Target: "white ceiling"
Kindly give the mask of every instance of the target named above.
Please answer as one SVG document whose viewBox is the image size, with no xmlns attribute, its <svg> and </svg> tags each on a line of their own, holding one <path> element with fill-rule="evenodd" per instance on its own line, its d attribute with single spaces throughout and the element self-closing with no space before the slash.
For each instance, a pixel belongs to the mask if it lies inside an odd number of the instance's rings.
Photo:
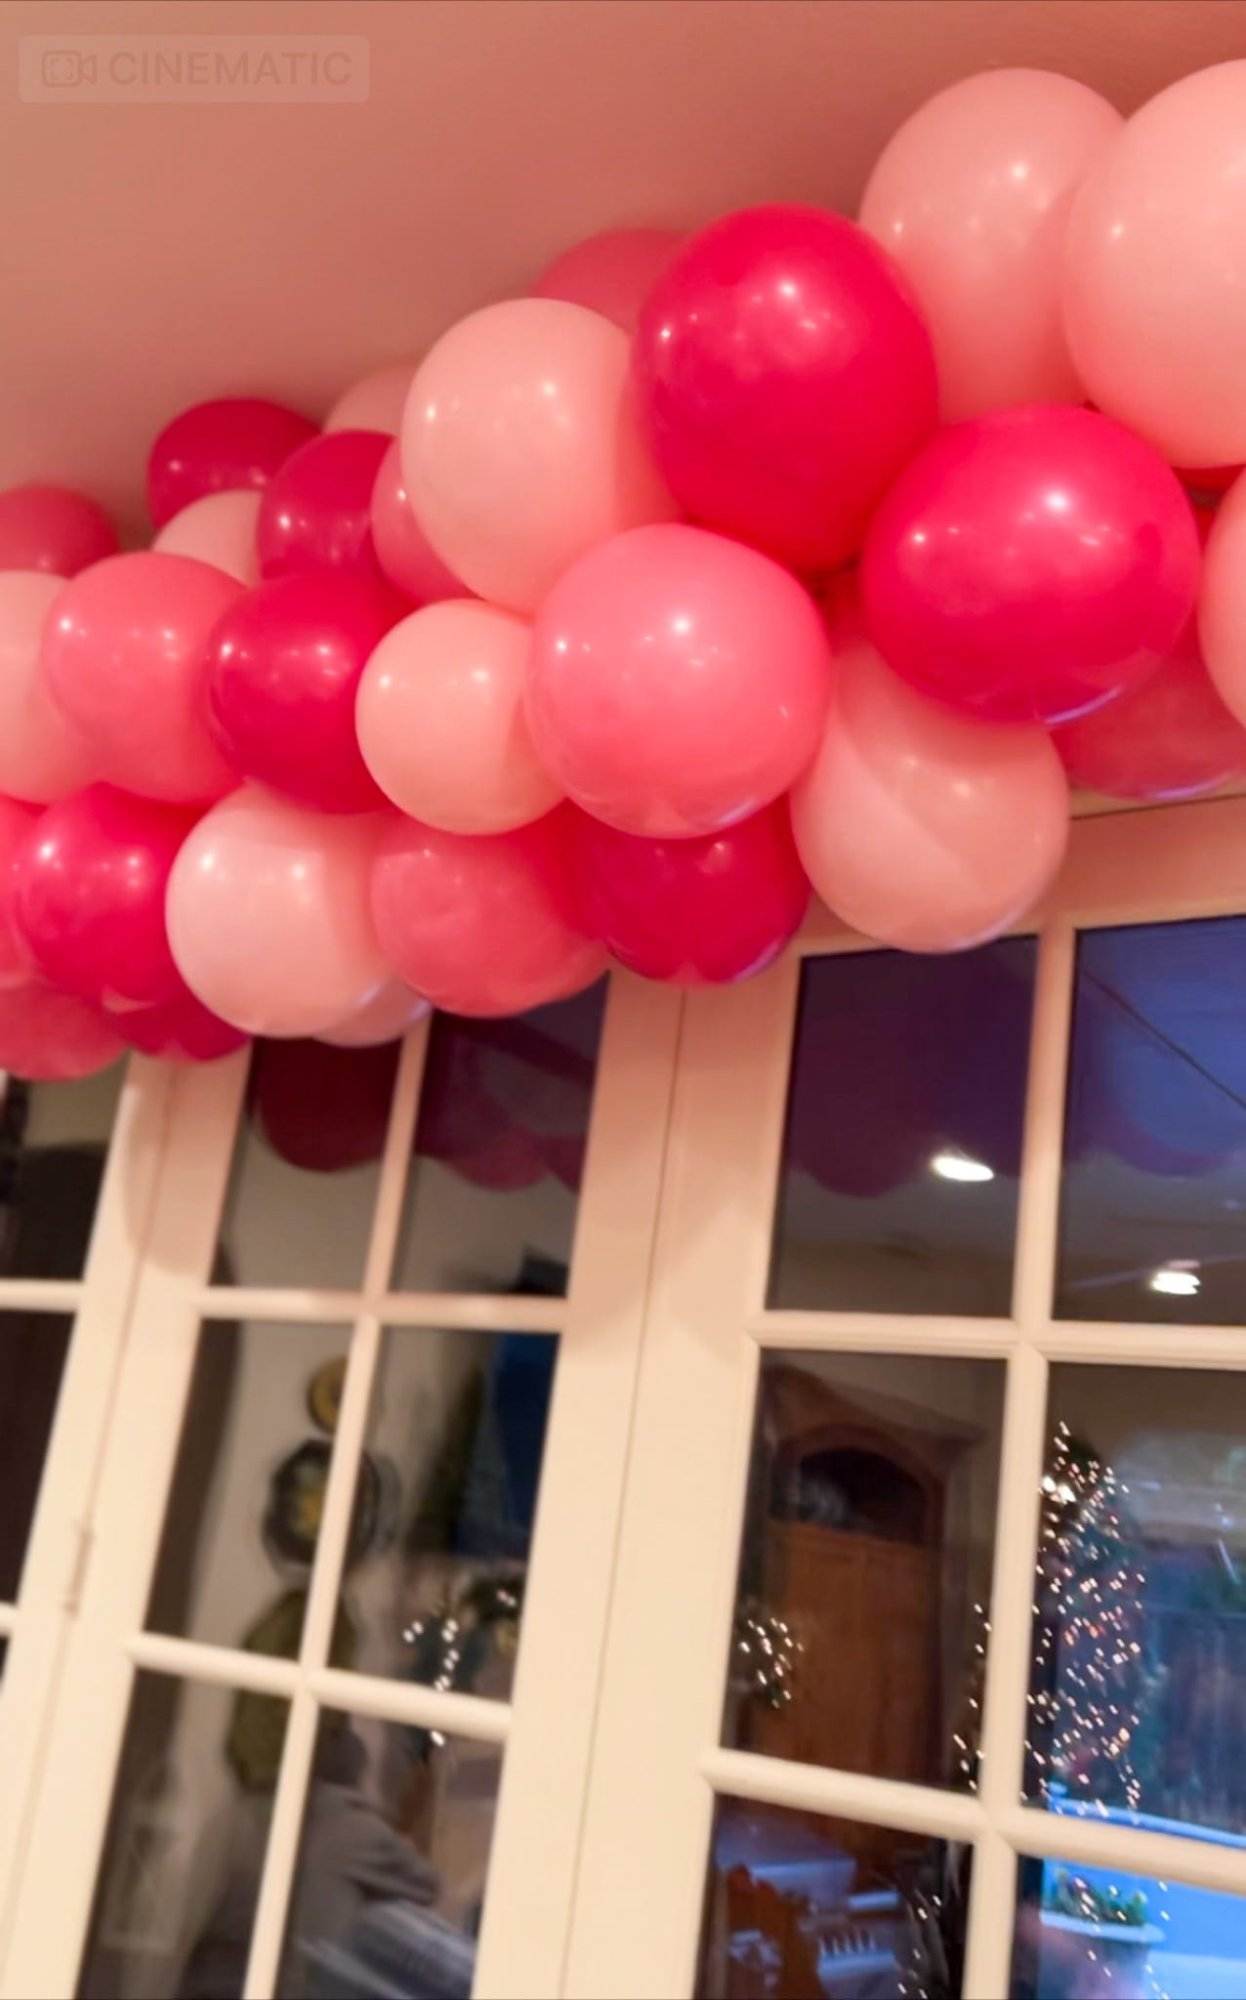
<svg viewBox="0 0 1246 2000">
<path fill-rule="evenodd" d="M 164 0 L 6 0 L 0 8 L 4 108 L 0 123 L 0 265 L 5 275 L 4 353 L 0 376 L 0 483 L 37 475 L 82 482 L 136 519 L 145 451 L 153 432 L 184 402 L 231 389 L 277 393 L 316 414 L 353 375 L 423 345 L 465 309 L 518 289 L 554 251 L 595 228 L 632 221 L 694 223 L 735 204 L 791 196 L 853 209 L 870 162 L 893 127 L 929 92 L 976 68 L 1010 62 L 1057 67 L 1087 80 L 1127 110 L 1179 73 L 1246 50 L 1245 0 L 583 0 Z M 21 35 L 151 32 L 366 35 L 371 45 L 371 98 L 360 106 L 19 103 L 15 89 Z"/>
</svg>

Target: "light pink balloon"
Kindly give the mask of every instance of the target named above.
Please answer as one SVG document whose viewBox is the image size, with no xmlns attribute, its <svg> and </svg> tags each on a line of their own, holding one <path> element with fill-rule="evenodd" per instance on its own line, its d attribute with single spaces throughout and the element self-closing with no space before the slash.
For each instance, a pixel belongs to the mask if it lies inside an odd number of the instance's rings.
<svg viewBox="0 0 1246 2000">
<path fill-rule="evenodd" d="M 684 232 L 663 228 L 641 227 L 602 231 L 581 241 L 553 260 L 541 273 L 531 288 L 533 295 L 581 305 L 606 317 L 630 335 L 635 329 L 641 304 L 683 240 Z"/>
<path fill-rule="evenodd" d="M 100 774 L 98 756 L 87 738 L 54 702 L 41 674 L 40 657 L 44 629 L 53 603 L 65 586 L 62 577 L 33 572 L 0 572 L 0 791 L 35 804 L 47 804 L 94 781 Z"/>
<path fill-rule="evenodd" d="M 1047 888 L 1060 863 L 1068 836 L 1068 789 L 1061 762 L 1045 731 L 1039 726 L 990 724 L 962 717 L 913 690 L 890 671 L 860 634 L 854 618 L 838 622 L 835 687 L 822 747 L 792 794 L 792 824 L 800 857 L 817 893 L 846 924 L 890 947 L 938 953 L 980 944 L 1022 917 Z"/>
<path fill-rule="evenodd" d="M 162 526 L 151 547 L 158 552 L 194 558 L 213 566 L 250 588 L 257 584 L 260 578 L 256 531 L 262 496 L 259 491 L 228 490 L 205 495 L 189 504 Z"/>
<path fill-rule="evenodd" d="M 382 432 L 397 436 L 400 429 L 404 406 L 417 365 L 417 358 L 413 357 L 377 369 L 355 383 L 338 398 L 324 422 L 323 430 L 362 430 Z"/>
<path fill-rule="evenodd" d="M 280 799 L 256 786 L 246 786 L 213 808 L 196 827 L 180 851 L 170 879 L 166 909 L 170 944 L 181 975 L 205 1007 L 244 1032 L 277 1036 L 313 1036 L 333 1028 L 366 1005 L 390 977 L 367 911 L 371 865 L 384 820 L 382 815 L 323 815 Z"/>
<path fill-rule="evenodd" d="M 402 424 L 402 464 L 414 510 L 434 550 L 474 593 L 515 610 L 532 612 L 567 565 L 595 544 L 634 525 L 672 518 L 676 511 L 642 443 L 630 382 L 628 337 L 600 315 L 561 301 L 527 298 L 496 303 L 461 320 L 440 339 L 417 371 Z"/>
<path fill-rule="evenodd" d="M 470 598 L 428 606 L 395 625 L 372 652 L 358 689 L 355 717 L 359 746 L 373 778 L 390 800 L 410 816 L 442 830 L 468 834 L 503 832 L 543 816 L 564 794 L 538 759 L 524 711 L 524 690 L 533 634 L 527 620 Z"/>
<path fill-rule="evenodd" d="M 454 576 L 433 550 L 415 516 L 406 487 L 402 467 L 400 442 L 396 439 L 388 449 L 378 471 L 372 495 L 371 528 L 377 559 L 387 580 L 419 606 L 448 598 L 468 595 L 466 587 Z"/>
<path fill-rule="evenodd" d="M 1224 703 L 1239 722 L 1246 723 L 1246 474 L 1235 482 L 1216 513 L 1204 553 L 1198 615 L 1198 632 L 1206 668 Z"/>
<path fill-rule="evenodd" d="M 860 210 L 861 225 L 890 253 L 913 287 L 934 343 L 943 421 L 956 421 L 1021 401 L 1082 401 L 1083 394 L 1064 339 L 1061 311 L 1062 258 L 1069 207 L 1088 166 L 1122 125 L 1121 116 L 1103 97 L 1068 76 L 1019 67 L 984 72 L 959 81 L 924 103 L 893 136 L 873 169 Z"/>
<path fill-rule="evenodd" d="M 346 1048 L 374 1047 L 396 1040 L 432 1011 L 429 1002 L 400 980 L 392 979 L 360 1010 L 317 1038 L 333 1047 Z"/>
<path fill-rule="evenodd" d="M 1246 121 L 1246 60 L 1236 60 L 1188 75 L 1147 102 L 1132 116 L 1089 172 L 1074 201 L 1067 234 L 1064 299 L 1066 333 L 1076 370 L 1092 402 L 1159 448 L 1175 465 L 1188 466 L 1235 464 L 1246 458 L 1246 287 L 1242 281 L 1242 247 L 1246 239 L 1246 185 L 1242 147 Z"/>
</svg>

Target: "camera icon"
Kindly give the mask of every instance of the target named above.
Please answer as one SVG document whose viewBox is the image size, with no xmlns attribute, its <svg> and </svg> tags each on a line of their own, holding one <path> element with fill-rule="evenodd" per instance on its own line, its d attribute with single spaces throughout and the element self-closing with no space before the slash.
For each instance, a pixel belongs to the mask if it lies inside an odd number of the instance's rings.
<svg viewBox="0 0 1246 2000">
<path fill-rule="evenodd" d="M 70 89 L 95 82 L 99 62 L 95 55 L 72 49 L 44 50 L 41 60 L 41 82 L 47 88 Z"/>
</svg>

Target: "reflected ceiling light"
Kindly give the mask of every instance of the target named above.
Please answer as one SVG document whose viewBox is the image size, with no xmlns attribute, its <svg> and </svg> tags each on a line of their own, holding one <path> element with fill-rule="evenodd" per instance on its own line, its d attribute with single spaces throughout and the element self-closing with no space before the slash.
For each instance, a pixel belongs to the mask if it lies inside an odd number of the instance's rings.
<svg viewBox="0 0 1246 2000">
<path fill-rule="evenodd" d="M 1158 1293 L 1174 1296 L 1192 1296 L 1200 1292 L 1201 1280 L 1198 1270 L 1189 1262 L 1175 1262 L 1153 1271 L 1148 1281 L 1150 1289 Z"/>
<path fill-rule="evenodd" d="M 957 1151 L 941 1151 L 933 1156 L 930 1163 L 932 1172 L 945 1180 L 962 1183 L 983 1183 L 995 1179 L 994 1170 L 984 1162 L 973 1159 Z"/>
</svg>

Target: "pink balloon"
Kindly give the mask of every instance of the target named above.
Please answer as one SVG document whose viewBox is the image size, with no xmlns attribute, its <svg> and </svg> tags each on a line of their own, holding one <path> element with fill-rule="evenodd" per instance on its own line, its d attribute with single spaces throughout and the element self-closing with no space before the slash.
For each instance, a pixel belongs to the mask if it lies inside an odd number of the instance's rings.
<svg viewBox="0 0 1246 2000">
<path fill-rule="evenodd" d="M 172 516 L 156 536 L 152 548 L 159 552 L 190 557 L 213 565 L 249 588 L 260 582 L 257 531 L 260 500 L 259 491 L 225 491 L 205 495 Z"/>
<path fill-rule="evenodd" d="M 570 995 L 591 983 L 605 967 L 605 951 L 587 932 L 572 880 L 573 824 L 564 808 L 531 825 L 508 833 L 473 837 L 440 832 L 408 819 L 394 820 L 380 843 L 372 880 L 372 909 L 383 952 L 398 974 L 439 1008 L 466 1015 L 506 1015 Z"/>
<path fill-rule="evenodd" d="M 1045 732 L 1038 727 L 998 726 L 964 718 L 914 692 L 886 667 L 850 617 L 836 623 L 836 678 L 826 730 L 816 759 L 792 793 L 792 823 L 799 855 L 817 893 L 846 924 L 892 948 L 938 953 L 982 943 L 1020 919 L 1043 893 L 1060 864 L 1068 834 L 1068 789 L 1060 761 Z"/>
<path fill-rule="evenodd" d="M 17 858 L 39 816 L 35 808 L 0 795 L 0 991 L 29 983 L 36 975 L 36 968 L 16 922 Z"/>
<path fill-rule="evenodd" d="M 380 432 L 395 438 L 400 430 L 404 406 L 418 362 L 414 357 L 376 370 L 349 387 L 332 407 L 324 423 L 325 433 L 341 430 Z"/>
<path fill-rule="evenodd" d="M 383 582 L 371 533 L 371 500 L 378 470 L 389 441 L 378 432 L 340 430 L 314 438 L 294 453 L 266 488 L 261 505 L 257 537 L 262 575 L 267 578 L 328 570 L 346 572 L 373 582 Z"/>
<path fill-rule="evenodd" d="M 1235 482 L 1215 514 L 1206 545 L 1198 614 L 1199 637 L 1206 666 L 1216 691 L 1238 723 L 1246 724 L 1246 475 Z"/>
<path fill-rule="evenodd" d="M 379 567 L 389 582 L 418 605 L 470 594 L 432 549 L 414 514 L 403 475 L 400 444 L 397 439 L 389 446 L 378 471 L 371 502 L 371 529 Z"/>
<path fill-rule="evenodd" d="M 181 412 L 160 433 L 152 446 L 147 469 L 148 510 L 156 528 L 205 494 L 234 489 L 261 489 L 290 455 L 317 434 L 316 426 L 303 416 L 278 404 L 255 398 L 222 398 L 200 403 Z"/>
<path fill-rule="evenodd" d="M 216 741 L 231 767 L 307 805 L 329 812 L 358 813 L 379 806 L 383 799 L 361 756 L 355 730 L 356 691 L 368 656 L 402 611 L 402 604 L 387 587 L 346 572 L 291 574 L 266 582 L 233 603 L 208 638 L 205 651 L 208 711 Z"/>
<path fill-rule="evenodd" d="M 381 815 L 326 816 L 278 798 L 257 786 L 245 786 L 213 808 L 199 823 L 181 849 L 169 882 L 165 916 L 174 959 L 186 983 L 205 1007 L 246 1033 L 285 1036 L 318 1035 L 366 1005 L 389 976 L 367 911 L 371 865 L 384 822 Z"/>
<path fill-rule="evenodd" d="M 111 1011 L 159 1004 L 176 996 L 180 983 L 166 937 L 164 910 L 166 886 L 177 852 L 194 824 L 193 812 L 129 795 L 107 784 L 96 784 L 53 805 L 39 815 L 15 859 L 15 917 L 18 931 L 40 974 L 47 982 Z"/>
<path fill-rule="evenodd" d="M 421 526 L 440 558 L 477 594 L 512 609 L 533 612 L 561 572 L 595 543 L 638 524 L 671 517 L 675 510 L 642 444 L 629 377 L 629 343 L 622 331 L 597 314 L 561 301 L 528 298 L 502 302 L 474 313 L 444 334 L 417 370 L 404 417 L 402 451 L 404 478 Z"/>
<path fill-rule="evenodd" d="M 354 1048 L 379 1046 L 399 1038 L 431 1011 L 429 1002 L 400 980 L 389 980 L 363 1008 L 317 1038 L 333 1047 Z"/>
<path fill-rule="evenodd" d="M 77 997 L 36 982 L 0 992 L 0 1070 L 33 1081 L 62 1081 L 79 1079 L 105 1069 L 126 1052 L 115 1022 Z"/>
<path fill-rule="evenodd" d="M 99 759 L 91 743 L 53 700 L 43 680 L 40 655 L 48 617 L 64 586 L 63 579 L 39 572 L 0 572 L 0 790 L 32 803 L 45 803 L 90 783 L 99 773 Z"/>
<path fill-rule="evenodd" d="M 0 491 L 0 571 L 37 571 L 64 577 L 74 576 L 81 569 L 118 551 L 117 531 L 101 507 L 87 495 L 54 485 L 31 483 Z"/>
<path fill-rule="evenodd" d="M 243 593 L 241 584 L 212 566 L 187 557 L 154 552 L 135 552 L 109 558 L 63 586 L 49 617 L 42 642 L 42 674 L 52 698 L 92 744 L 99 775 L 142 796 L 178 802 L 202 802 L 221 796 L 237 778 L 213 744 L 206 723 L 204 648 L 213 626 Z"/>
<path fill-rule="evenodd" d="M 869 634 L 890 665 L 923 691 L 989 720 L 1057 722 L 1088 711 L 1150 672 L 1172 648 L 1193 607 L 1199 572 L 1199 545 L 1192 507 L 1172 472 L 1150 448 L 1102 415 L 1062 406 L 1030 405 L 981 418 L 941 432 L 901 476 L 872 521 L 861 573 Z"/>
<path fill-rule="evenodd" d="M 643 309 L 635 343 L 636 374 L 648 433 L 658 465 L 677 501 L 695 520 L 756 545 L 802 572 L 838 566 L 859 549 L 869 515 L 892 480 L 929 434 L 936 418 L 936 378 L 930 338 L 898 272 L 876 243 L 847 219 L 812 207 L 771 205 L 729 214 L 689 239 L 658 282 Z"/>
<path fill-rule="evenodd" d="M 1052 736 L 1072 783 L 1113 797 L 1161 801 L 1199 797 L 1246 773 L 1246 731 L 1225 706 L 1206 669 L 1193 619 L 1157 671 L 1095 711 L 1055 730 Z"/>
<path fill-rule="evenodd" d="M 583 904 L 587 921 L 616 960 L 646 977 L 689 985 L 738 981 L 760 971 L 775 960 L 801 925 L 809 899 L 809 884 L 796 853 L 786 801 L 781 801 L 721 832 L 684 840 L 654 840 L 627 835 L 581 815 L 578 827 Z"/>
<path fill-rule="evenodd" d="M 1084 400 L 1065 341 L 1061 313 L 1062 251 L 1069 206 L 1086 170 L 1124 123 L 1106 99 L 1073 78 L 1033 68 L 990 70 L 960 80 L 923 104 L 892 137 L 875 166 L 863 197 L 860 224 L 891 254 L 916 294 L 934 343 L 942 417 L 953 422 L 1018 402 Z"/>
<path fill-rule="evenodd" d="M 626 832 L 666 839 L 712 832 L 750 815 L 788 788 L 816 749 L 828 696 L 830 661 L 825 629 L 810 596 L 796 580 L 762 554 L 697 528 L 672 523 L 637 530 L 604 543 L 581 559 L 552 590 L 535 624 L 527 709 L 537 755 L 573 800 L 594 816 Z"/>
<path fill-rule="evenodd" d="M 1246 123 L 1246 59 L 1189 74 L 1145 103 L 1098 158 L 1075 197 L 1066 236 L 1064 294 L 1065 329 L 1076 370 L 1090 398 L 1181 466 L 1216 465 L 1246 460 L 1246 378 L 1240 362 L 1246 347 L 1246 291 L 1241 282 L 1241 245 L 1246 236 L 1246 184 L 1242 172 L 1241 140 Z"/>
<path fill-rule="evenodd" d="M 574 245 L 545 267 L 531 288 L 533 295 L 572 303 L 596 311 L 630 334 L 634 333 L 642 304 L 684 240 L 685 232 L 664 228 L 640 227 L 602 231 Z"/>
<path fill-rule="evenodd" d="M 150 1056 L 185 1063 L 197 1063 L 217 1060 L 246 1045 L 248 1036 L 205 1009 L 180 979 L 176 996 L 158 1006 L 131 1010 L 115 1018 L 128 1046 Z"/>
<path fill-rule="evenodd" d="M 543 816 L 560 800 L 563 791 L 538 760 L 524 711 L 524 694 L 533 628 L 522 618 L 475 600 L 456 600 L 428 606 L 396 624 L 374 651 L 360 680 L 356 716 L 359 746 L 373 778 L 390 800 L 412 817 L 444 830 L 468 834 L 503 832 Z"/>
</svg>

